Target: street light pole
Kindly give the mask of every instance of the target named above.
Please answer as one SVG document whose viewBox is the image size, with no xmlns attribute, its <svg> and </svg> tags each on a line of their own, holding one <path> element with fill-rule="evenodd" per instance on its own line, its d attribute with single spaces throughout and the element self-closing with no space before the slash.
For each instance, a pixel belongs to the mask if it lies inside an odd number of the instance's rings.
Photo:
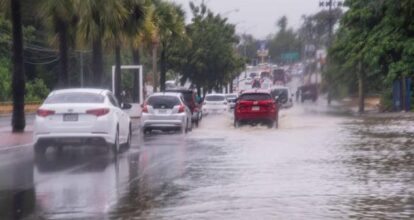
<svg viewBox="0 0 414 220">
<path fill-rule="evenodd" d="M 328 41 L 328 48 L 330 48 L 332 43 L 332 36 L 333 32 L 332 21 L 332 0 L 330 0 L 329 3 L 329 11 L 328 15 L 329 23 L 328 21 L 329 26 Z M 327 99 L 328 105 L 331 105 L 332 97 L 332 93 L 331 89 L 332 85 L 330 84 L 333 82 L 329 82 L 328 85 L 328 90 Z M 330 79 L 329 81 L 331 81 Z"/>
</svg>

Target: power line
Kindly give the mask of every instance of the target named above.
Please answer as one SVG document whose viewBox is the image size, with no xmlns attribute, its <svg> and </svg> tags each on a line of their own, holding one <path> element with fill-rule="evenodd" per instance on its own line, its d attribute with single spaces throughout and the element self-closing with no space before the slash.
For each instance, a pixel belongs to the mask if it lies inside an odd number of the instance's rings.
<svg viewBox="0 0 414 220">
<path fill-rule="evenodd" d="M 60 60 L 60 57 L 57 57 L 57 58 L 51 61 L 43 62 L 34 62 L 26 61 L 25 59 L 24 63 L 26 63 L 36 65 L 43 65 L 50 64 L 56 62 Z"/>
</svg>

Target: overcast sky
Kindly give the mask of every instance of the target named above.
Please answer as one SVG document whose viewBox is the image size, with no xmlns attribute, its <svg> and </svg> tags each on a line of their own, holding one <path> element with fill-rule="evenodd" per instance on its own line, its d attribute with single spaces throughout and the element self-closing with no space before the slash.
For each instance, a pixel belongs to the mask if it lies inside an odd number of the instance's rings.
<svg viewBox="0 0 414 220">
<path fill-rule="evenodd" d="M 319 5 L 319 0 L 205 0 L 209 8 L 214 12 L 219 13 L 228 17 L 230 22 L 237 25 L 237 29 L 240 34 L 246 32 L 252 34 L 258 38 L 264 38 L 271 33 L 275 33 L 277 29 L 276 29 L 275 24 L 279 17 L 285 15 L 288 16 L 289 26 L 295 28 L 295 29 L 299 27 L 301 22 L 301 16 L 304 14 L 312 14 L 320 10 Z M 187 21 L 191 20 L 191 13 L 188 5 L 191 0 L 171 0 L 182 5 L 186 11 Z M 193 0 L 197 3 L 201 3 L 201 0 Z"/>
</svg>

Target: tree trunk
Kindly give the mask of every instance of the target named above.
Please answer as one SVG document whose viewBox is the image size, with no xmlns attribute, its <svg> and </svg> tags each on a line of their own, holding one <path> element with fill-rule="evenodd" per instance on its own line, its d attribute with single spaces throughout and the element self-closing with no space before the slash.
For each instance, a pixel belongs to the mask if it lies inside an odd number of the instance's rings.
<svg viewBox="0 0 414 220">
<path fill-rule="evenodd" d="M 59 63 L 60 61 L 60 69 L 58 83 L 58 88 L 67 88 L 69 85 L 68 63 L 68 53 L 67 24 L 63 21 L 59 19 L 56 22 L 56 29 L 58 30 L 59 46 L 59 50 L 60 58 Z"/>
<path fill-rule="evenodd" d="M 233 82 L 234 80 L 230 80 L 230 93 L 233 93 L 233 85 L 234 87 Z"/>
<path fill-rule="evenodd" d="M 12 49 L 12 61 L 13 65 L 12 86 L 13 105 L 12 124 L 12 132 L 23 132 L 26 124 L 25 121 L 24 105 L 25 101 L 25 74 L 24 70 L 23 49 L 23 39 L 21 19 L 21 9 L 20 0 L 11 0 L 12 28 L 12 36 L 13 40 Z"/>
<path fill-rule="evenodd" d="M 153 79 L 153 92 L 157 92 L 158 83 L 157 62 L 157 49 L 158 45 L 154 44 L 152 50 L 152 63 Z"/>
<path fill-rule="evenodd" d="M 332 82 L 328 81 L 327 84 L 328 82 L 327 89 L 327 104 L 330 105 L 331 105 L 332 100 L 331 87 L 330 83 Z"/>
<path fill-rule="evenodd" d="M 364 113 L 365 109 L 365 76 L 364 69 L 361 61 L 360 64 L 358 76 L 358 97 L 359 95 L 358 104 L 358 112 L 360 113 Z"/>
<path fill-rule="evenodd" d="M 206 95 L 209 89 L 205 86 L 204 88 L 203 86 L 203 97 L 202 95 L 203 99 Z"/>
<path fill-rule="evenodd" d="M 402 83 L 401 82 L 402 87 L 401 91 L 402 91 L 401 95 L 402 101 L 401 99 L 402 106 L 402 110 L 404 111 L 408 111 L 410 110 L 406 108 L 407 106 L 407 89 L 406 78 L 407 77 L 403 76 L 401 77 Z"/>
<path fill-rule="evenodd" d="M 141 101 L 142 100 L 139 100 L 140 95 L 139 74 L 139 70 L 134 70 L 133 73 L 134 76 L 133 81 L 134 79 L 133 86 L 133 90 L 132 94 L 133 102 L 137 103 Z M 133 46 L 132 51 L 132 59 L 133 65 L 139 65 L 140 63 L 140 53 L 139 48 L 134 48 Z"/>
<path fill-rule="evenodd" d="M 93 76 L 91 80 L 90 84 L 95 87 L 101 87 L 103 82 L 103 57 L 102 40 L 100 36 L 99 36 L 93 41 L 92 46 L 92 68 Z"/>
<path fill-rule="evenodd" d="M 167 70 L 166 65 L 166 59 L 165 48 L 164 46 L 161 50 L 160 61 L 160 91 L 164 92 L 166 88 L 165 84 L 166 80 L 166 74 Z"/>
<path fill-rule="evenodd" d="M 115 95 L 117 98 L 119 102 L 123 102 L 121 94 L 122 93 L 121 88 L 122 87 L 121 83 L 122 79 L 121 72 L 121 48 L 119 40 L 118 39 L 115 45 Z"/>
</svg>

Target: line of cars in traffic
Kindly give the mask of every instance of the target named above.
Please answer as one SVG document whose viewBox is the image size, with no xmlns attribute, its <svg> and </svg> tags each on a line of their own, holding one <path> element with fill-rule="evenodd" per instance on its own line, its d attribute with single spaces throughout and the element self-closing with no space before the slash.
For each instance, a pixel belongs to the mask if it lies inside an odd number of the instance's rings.
<svg viewBox="0 0 414 220">
<path fill-rule="evenodd" d="M 39 109 L 35 118 L 33 138 L 35 152 L 43 155 L 49 146 L 53 146 L 61 150 L 65 144 L 98 144 L 108 146 L 115 153 L 120 151 L 121 146 L 130 146 L 132 134 L 132 121 L 129 115 L 124 111 L 131 109 L 132 105 L 127 103 L 119 103 L 115 96 L 109 90 L 97 89 L 65 89 L 51 92 Z M 154 131 L 177 131 L 184 134 L 191 131 L 193 127 L 197 127 L 205 115 L 222 113 L 230 111 L 234 111 L 234 123 L 235 127 L 248 123 L 252 124 L 263 123 L 271 127 L 278 128 L 278 117 L 279 105 L 285 105 L 277 102 L 284 101 L 289 105 L 289 93 L 258 89 L 245 91 L 239 94 L 207 94 L 202 101 L 192 89 L 170 89 L 164 92 L 152 94 L 144 102 L 140 119 L 141 130 L 145 135 Z"/>
</svg>

